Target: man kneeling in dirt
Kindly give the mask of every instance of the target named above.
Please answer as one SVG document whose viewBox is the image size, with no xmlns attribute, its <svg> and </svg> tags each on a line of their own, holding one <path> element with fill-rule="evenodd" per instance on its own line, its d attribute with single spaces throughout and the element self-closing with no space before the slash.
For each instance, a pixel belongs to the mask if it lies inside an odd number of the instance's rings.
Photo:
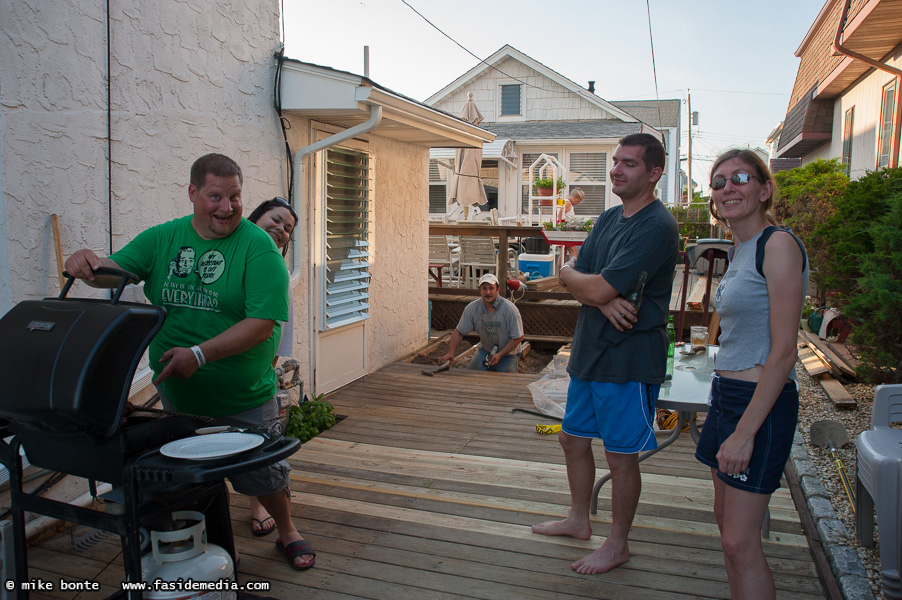
<svg viewBox="0 0 902 600">
<path fill-rule="evenodd" d="M 488 273 L 479 278 L 480 299 L 475 300 L 467 305 L 458 324 L 453 332 L 447 353 L 439 359 L 441 364 L 447 362 L 453 367 L 457 348 L 464 335 L 475 329 L 479 335 L 480 341 L 476 353 L 467 368 L 475 370 L 483 370 L 517 373 L 520 345 L 524 337 L 522 319 L 518 309 L 513 303 L 499 295 L 500 286 L 497 278 L 494 274 Z"/>
</svg>

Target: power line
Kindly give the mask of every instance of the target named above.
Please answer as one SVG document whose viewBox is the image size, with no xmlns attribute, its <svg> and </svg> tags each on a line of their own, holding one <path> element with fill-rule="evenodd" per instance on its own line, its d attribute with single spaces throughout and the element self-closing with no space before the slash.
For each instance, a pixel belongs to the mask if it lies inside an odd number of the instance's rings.
<svg viewBox="0 0 902 600">
<path fill-rule="evenodd" d="M 763 95 L 786 96 L 790 96 L 790 93 L 757 92 L 748 91 L 728 90 L 705 89 L 699 88 L 692 88 L 698 91 L 703 91 L 721 93 L 728 93 L 750 95 Z"/>
<path fill-rule="evenodd" d="M 647 8 L 647 15 L 649 31 L 649 39 L 652 59 L 653 75 L 657 105 L 657 110 L 659 119 L 658 126 L 663 128 L 663 119 L 661 113 L 660 99 L 658 91 L 658 87 L 656 75 L 656 70 L 654 50 L 651 21 L 649 0 L 646 0 Z"/>
<path fill-rule="evenodd" d="M 481 63 L 507 77 L 533 88 L 550 92 L 560 92 L 560 90 L 554 90 L 536 86 L 504 72 L 482 59 L 458 42 L 448 34 L 446 33 L 417 10 L 405 0 L 400 0 L 414 12 L 440 33 L 469 54 L 475 58 Z"/>
</svg>

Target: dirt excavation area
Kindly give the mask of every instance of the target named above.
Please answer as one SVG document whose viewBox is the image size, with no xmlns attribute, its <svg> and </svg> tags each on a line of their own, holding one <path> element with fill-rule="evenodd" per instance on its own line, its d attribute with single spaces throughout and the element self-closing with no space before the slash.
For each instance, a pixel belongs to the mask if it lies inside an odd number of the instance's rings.
<svg viewBox="0 0 902 600">
<path fill-rule="evenodd" d="M 531 344 L 529 348 L 521 357 L 518 366 L 518 372 L 523 374 L 540 373 L 553 358 L 558 349 L 537 348 Z M 407 360 L 412 363 L 438 366 L 440 358 L 445 355 L 449 348 L 450 332 L 442 335 Z M 457 359 L 453 368 L 466 368 L 475 352 L 474 342 L 465 339 L 460 342 L 456 350 Z"/>
</svg>

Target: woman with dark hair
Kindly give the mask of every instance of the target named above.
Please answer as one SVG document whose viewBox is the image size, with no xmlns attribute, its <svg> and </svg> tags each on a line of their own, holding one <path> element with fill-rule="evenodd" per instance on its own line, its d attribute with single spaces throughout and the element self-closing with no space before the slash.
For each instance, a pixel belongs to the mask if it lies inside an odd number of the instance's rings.
<svg viewBox="0 0 902 600">
<path fill-rule="evenodd" d="M 248 219 L 269 233 L 278 248 L 286 255 L 291 235 L 298 221 L 297 214 L 287 201 L 279 196 L 263 203 L 252 212 Z M 276 528 L 275 522 L 255 496 L 249 498 L 252 521 L 252 533 L 256 536 L 266 536 Z M 282 323 L 281 331 L 282 335 L 279 347 L 273 361 L 273 366 L 277 364 L 278 356 L 291 356 L 293 343 L 293 304 L 292 295 L 289 291 L 289 320 Z"/>
<path fill-rule="evenodd" d="M 712 167 L 710 184 L 712 193 L 709 209 L 713 216 L 730 227 L 736 245 L 729 249 L 730 263 L 714 295 L 714 305 L 721 318 L 720 347 L 716 356 L 707 416 L 695 457 L 711 468 L 715 491 L 714 510 L 720 532 L 732 599 L 766 599 L 775 597 L 774 580 L 762 549 L 760 532 L 771 494 L 780 487 L 780 478 L 788 458 L 798 418 L 798 396 L 795 366 L 797 359 L 797 330 L 808 282 L 808 260 L 802 242 L 788 230 L 777 227 L 769 211 L 776 185 L 765 163 L 750 150 L 732 150 L 720 155 Z"/>
</svg>

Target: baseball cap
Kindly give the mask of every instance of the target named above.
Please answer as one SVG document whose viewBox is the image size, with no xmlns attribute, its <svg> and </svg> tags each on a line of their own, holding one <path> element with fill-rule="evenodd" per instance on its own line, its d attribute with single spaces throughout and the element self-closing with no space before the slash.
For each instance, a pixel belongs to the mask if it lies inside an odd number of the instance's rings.
<svg viewBox="0 0 902 600">
<path fill-rule="evenodd" d="M 499 281 L 495 275 L 491 273 L 487 273 L 480 277 L 478 282 L 478 286 L 480 286 L 484 283 L 489 283 L 495 285 L 499 285 Z"/>
</svg>

